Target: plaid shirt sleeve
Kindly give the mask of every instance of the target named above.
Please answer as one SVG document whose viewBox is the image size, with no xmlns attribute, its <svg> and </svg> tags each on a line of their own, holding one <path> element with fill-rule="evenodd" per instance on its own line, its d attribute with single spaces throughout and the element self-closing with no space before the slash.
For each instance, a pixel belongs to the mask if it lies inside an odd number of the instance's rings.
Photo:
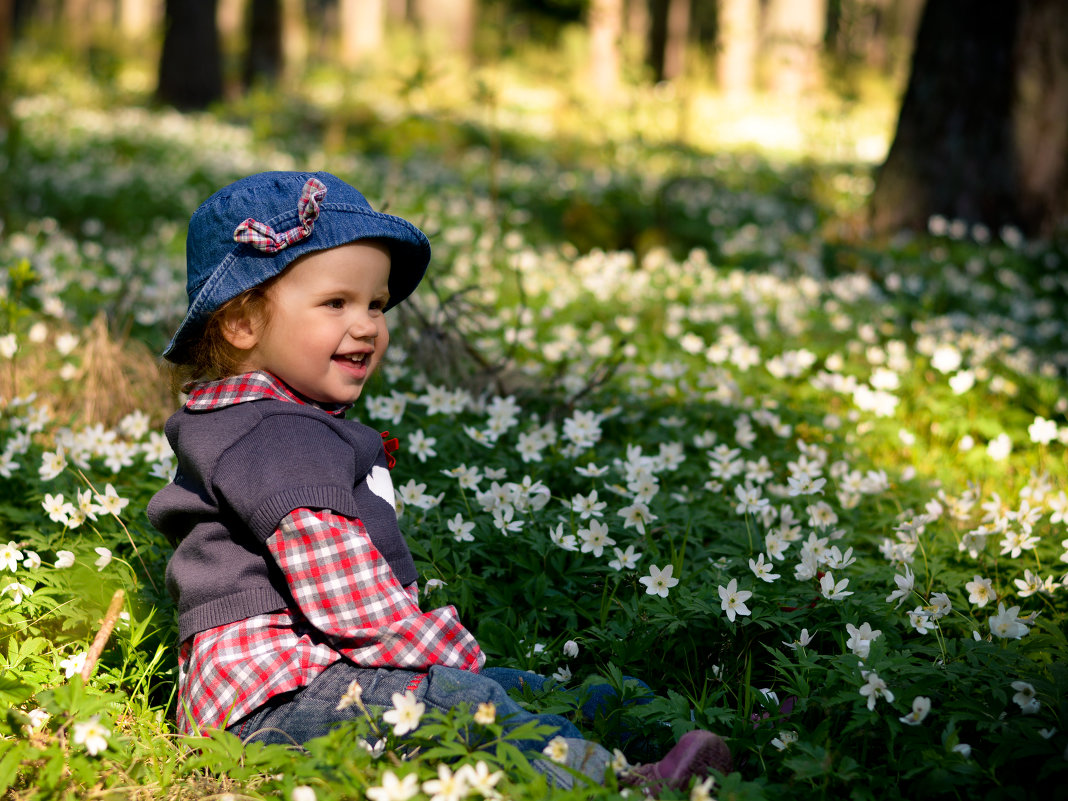
<svg viewBox="0 0 1068 801">
<path fill-rule="evenodd" d="M 414 595 L 400 585 L 386 561 L 374 547 L 362 523 L 324 510 L 296 509 L 286 516 L 266 544 L 285 576 L 299 610 L 311 625 L 327 636 L 333 649 L 360 666 L 400 668 L 423 671 L 436 664 L 478 672 L 486 659 L 472 634 L 461 624 L 453 605 L 423 613 L 416 603 Z"/>
</svg>

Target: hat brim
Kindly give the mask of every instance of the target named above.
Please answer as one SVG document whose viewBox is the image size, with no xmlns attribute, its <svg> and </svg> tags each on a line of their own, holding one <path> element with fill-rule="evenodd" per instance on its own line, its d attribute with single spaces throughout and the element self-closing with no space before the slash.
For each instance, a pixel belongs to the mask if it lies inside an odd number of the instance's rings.
<svg viewBox="0 0 1068 801">
<path fill-rule="evenodd" d="M 424 276 L 431 257 L 430 243 L 421 230 L 402 218 L 346 203 L 324 202 L 310 236 L 273 254 L 263 252 L 249 244 L 237 243 L 197 291 L 182 322 L 163 353 L 164 358 L 176 364 L 188 363 L 192 345 L 202 332 L 211 315 L 226 302 L 280 274 L 298 258 L 311 253 L 362 240 L 373 239 L 384 242 L 390 250 L 391 260 L 389 283 L 390 299 L 384 310 L 390 310 L 411 295 Z M 287 212 L 267 222 L 277 230 L 285 230 L 299 224 L 297 211 Z"/>
</svg>

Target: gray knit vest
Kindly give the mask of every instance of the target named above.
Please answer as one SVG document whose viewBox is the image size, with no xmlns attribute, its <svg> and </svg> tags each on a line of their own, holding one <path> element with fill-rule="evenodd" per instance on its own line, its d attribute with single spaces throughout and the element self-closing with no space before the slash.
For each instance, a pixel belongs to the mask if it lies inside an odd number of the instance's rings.
<svg viewBox="0 0 1068 801">
<path fill-rule="evenodd" d="M 336 418 L 315 407 L 264 398 L 202 412 L 183 407 L 168 420 L 165 434 L 178 458 L 176 478 L 153 497 L 148 506 L 149 520 L 176 547 L 166 570 L 167 588 L 178 605 L 180 642 L 199 632 L 267 612 L 295 607 L 283 576 L 264 544 L 287 514 L 296 508 L 323 509 L 362 521 L 372 542 L 404 587 L 419 578 L 412 557 L 398 526 L 394 509 L 367 481 L 374 471 L 373 484 L 381 485 L 387 462 L 380 434 L 359 422 Z"/>
</svg>

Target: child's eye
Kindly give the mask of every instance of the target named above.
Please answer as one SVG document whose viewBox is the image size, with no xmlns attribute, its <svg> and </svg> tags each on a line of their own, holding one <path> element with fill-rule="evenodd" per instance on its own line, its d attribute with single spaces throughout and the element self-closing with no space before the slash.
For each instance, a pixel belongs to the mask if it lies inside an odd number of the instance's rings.
<svg viewBox="0 0 1068 801">
<path fill-rule="evenodd" d="M 386 306 L 388 301 L 385 299 L 375 299 L 370 305 L 370 309 L 380 311 L 384 310 L 385 306 Z"/>
<path fill-rule="evenodd" d="M 335 309 L 340 309 L 344 308 L 345 303 L 344 299 L 338 298 L 332 298 L 334 299 L 327 300 L 324 305 L 330 308 Z"/>
</svg>

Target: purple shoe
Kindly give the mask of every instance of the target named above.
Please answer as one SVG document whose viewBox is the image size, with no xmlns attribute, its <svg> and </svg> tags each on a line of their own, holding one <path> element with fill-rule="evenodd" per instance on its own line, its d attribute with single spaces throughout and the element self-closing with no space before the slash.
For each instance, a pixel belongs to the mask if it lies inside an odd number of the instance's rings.
<svg viewBox="0 0 1068 801">
<path fill-rule="evenodd" d="M 634 767 L 621 778 L 621 783 L 630 786 L 638 786 L 650 793 L 655 793 L 662 789 L 686 789 L 694 777 L 702 781 L 712 769 L 727 775 L 732 770 L 732 759 L 730 751 L 724 740 L 715 734 L 704 730 L 693 730 L 683 735 L 676 744 L 660 761 Z"/>
</svg>

